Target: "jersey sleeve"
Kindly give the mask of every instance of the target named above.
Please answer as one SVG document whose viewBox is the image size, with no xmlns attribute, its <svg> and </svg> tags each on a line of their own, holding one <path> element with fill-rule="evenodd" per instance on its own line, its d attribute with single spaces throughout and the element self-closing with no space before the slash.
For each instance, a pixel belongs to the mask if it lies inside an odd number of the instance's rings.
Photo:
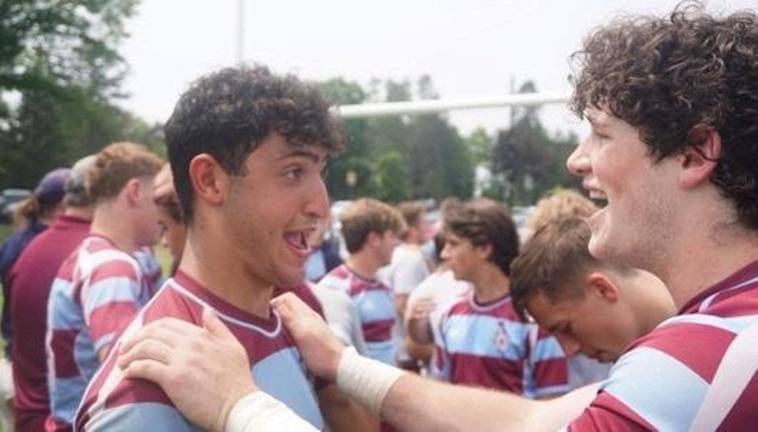
<svg viewBox="0 0 758 432">
<path fill-rule="evenodd" d="M 89 329 L 96 353 L 103 348 L 110 346 L 116 334 L 128 324 L 138 311 L 140 307 L 141 273 L 136 269 L 134 264 L 126 260 L 111 260 L 98 266 L 93 269 L 81 291 L 81 302 L 85 321 Z"/>
<path fill-rule="evenodd" d="M 568 360 L 556 339 L 548 333 L 534 324 L 529 331 L 529 346 L 526 373 L 526 385 L 524 391 L 526 396 L 537 398 L 549 396 L 555 396 L 565 393 L 569 390 Z"/>
<path fill-rule="evenodd" d="M 79 430 L 85 432 L 119 432 L 142 431 L 187 432 L 201 430 L 192 425 L 172 406 L 154 402 L 141 402 L 105 409 L 93 415 L 85 425 Z"/>
</svg>

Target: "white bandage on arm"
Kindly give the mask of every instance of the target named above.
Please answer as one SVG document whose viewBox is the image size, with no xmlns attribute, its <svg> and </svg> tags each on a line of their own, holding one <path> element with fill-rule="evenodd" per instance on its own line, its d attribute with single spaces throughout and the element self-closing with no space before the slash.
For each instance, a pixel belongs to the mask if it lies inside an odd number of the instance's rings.
<svg viewBox="0 0 758 432">
<path fill-rule="evenodd" d="M 379 415 L 384 400 L 392 385 L 399 379 L 403 372 L 398 369 L 375 360 L 360 356 L 352 346 L 344 350 L 339 363 L 336 380 L 338 388 L 347 396 L 369 409 L 371 413 Z"/>
<path fill-rule="evenodd" d="M 302 432 L 319 432 L 316 428 L 296 414 L 283 403 L 262 391 L 256 391 L 249 394 L 235 403 L 228 417 L 225 428 L 225 432 L 277 432 L 281 431 Z"/>
</svg>

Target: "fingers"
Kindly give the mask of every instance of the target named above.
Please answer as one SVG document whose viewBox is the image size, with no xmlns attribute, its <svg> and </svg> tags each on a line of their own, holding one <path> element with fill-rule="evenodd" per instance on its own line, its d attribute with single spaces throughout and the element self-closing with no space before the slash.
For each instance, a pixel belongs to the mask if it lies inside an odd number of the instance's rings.
<svg viewBox="0 0 758 432">
<path fill-rule="evenodd" d="M 222 322 L 211 308 L 207 307 L 203 308 L 202 320 L 203 328 L 204 328 L 213 335 L 226 339 L 233 338 L 236 342 L 236 339 L 227 326 Z"/>
<path fill-rule="evenodd" d="M 159 340 L 170 346 L 174 346 L 177 340 L 180 340 L 182 336 L 196 334 L 203 331 L 203 329 L 191 323 L 173 318 L 163 318 L 147 324 L 125 339 L 121 344 L 119 352 L 125 352 L 142 340 L 149 339 L 154 339 Z"/>
<path fill-rule="evenodd" d="M 172 368 L 162 363 L 147 359 L 141 359 L 130 363 L 127 367 L 122 368 L 124 377 L 131 379 L 145 379 L 156 383 L 163 387 L 164 385 L 164 381 L 171 375 Z"/>
<path fill-rule="evenodd" d="M 174 348 L 163 341 L 158 339 L 143 338 L 131 345 L 127 349 L 119 351 L 118 364 L 121 369 L 124 369 L 133 362 L 148 359 L 165 365 L 169 365 L 173 356 Z"/>
<path fill-rule="evenodd" d="M 271 300 L 272 307 L 281 315 L 284 320 L 288 321 L 293 319 L 298 316 L 306 316 L 309 314 L 315 314 L 310 307 L 309 307 L 293 293 L 289 292 L 281 295 Z"/>
</svg>

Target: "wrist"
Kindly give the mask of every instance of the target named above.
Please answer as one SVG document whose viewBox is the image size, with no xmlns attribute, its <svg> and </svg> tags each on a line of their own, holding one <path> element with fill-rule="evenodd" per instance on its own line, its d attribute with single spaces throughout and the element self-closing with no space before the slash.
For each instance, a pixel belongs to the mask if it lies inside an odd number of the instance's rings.
<svg viewBox="0 0 758 432">
<path fill-rule="evenodd" d="M 238 389 L 230 389 L 219 411 L 219 414 L 217 422 L 211 430 L 221 432 L 228 429 L 228 424 L 230 420 L 230 416 L 235 407 L 239 406 L 241 401 L 246 398 L 257 397 L 259 390 L 250 382 L 248 383 L 243 383 Z"/>
<path fill-rule="evenodd" d="M 333 382 L 336 381 L 340 364 L 344 355 L 347 350 L 344 346 L 340 345 L 337 347 L 335 347 L 331 356 L 331 360 L 328 362 L 328 366 L 326 372 L 323 377 L 328 380 Z"/>
</svg>

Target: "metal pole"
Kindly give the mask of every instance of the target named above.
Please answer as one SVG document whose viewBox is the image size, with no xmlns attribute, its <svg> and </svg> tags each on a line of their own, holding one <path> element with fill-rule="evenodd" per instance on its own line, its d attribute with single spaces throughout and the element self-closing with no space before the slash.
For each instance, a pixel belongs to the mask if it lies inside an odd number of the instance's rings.
<svg viewBox="0 0 758 432">
<path fill-rule="evenodd" d="M 244 0 L 237 0 L 237 48 L 236 59 L 238 64 L 244 64 L 244 57 L 245 49 L 244 45 L 245 33 L 245 15 Z"/>
<path fill-rule="evenodd" d="M 340 117 L 347 118 L 389 116 L 409 114 L 424 114 L 456 110 L 501 107 L 526 106 L 533 106 L 556 103 L 567 103 L 570 94 L 566 93 L 551 92 L 553 93 L 533 93 L 513 94 L 497 97 L 461 99 L 431 100 L 350 105 L 337 106 L 333 109 Z"/>
</svg>

